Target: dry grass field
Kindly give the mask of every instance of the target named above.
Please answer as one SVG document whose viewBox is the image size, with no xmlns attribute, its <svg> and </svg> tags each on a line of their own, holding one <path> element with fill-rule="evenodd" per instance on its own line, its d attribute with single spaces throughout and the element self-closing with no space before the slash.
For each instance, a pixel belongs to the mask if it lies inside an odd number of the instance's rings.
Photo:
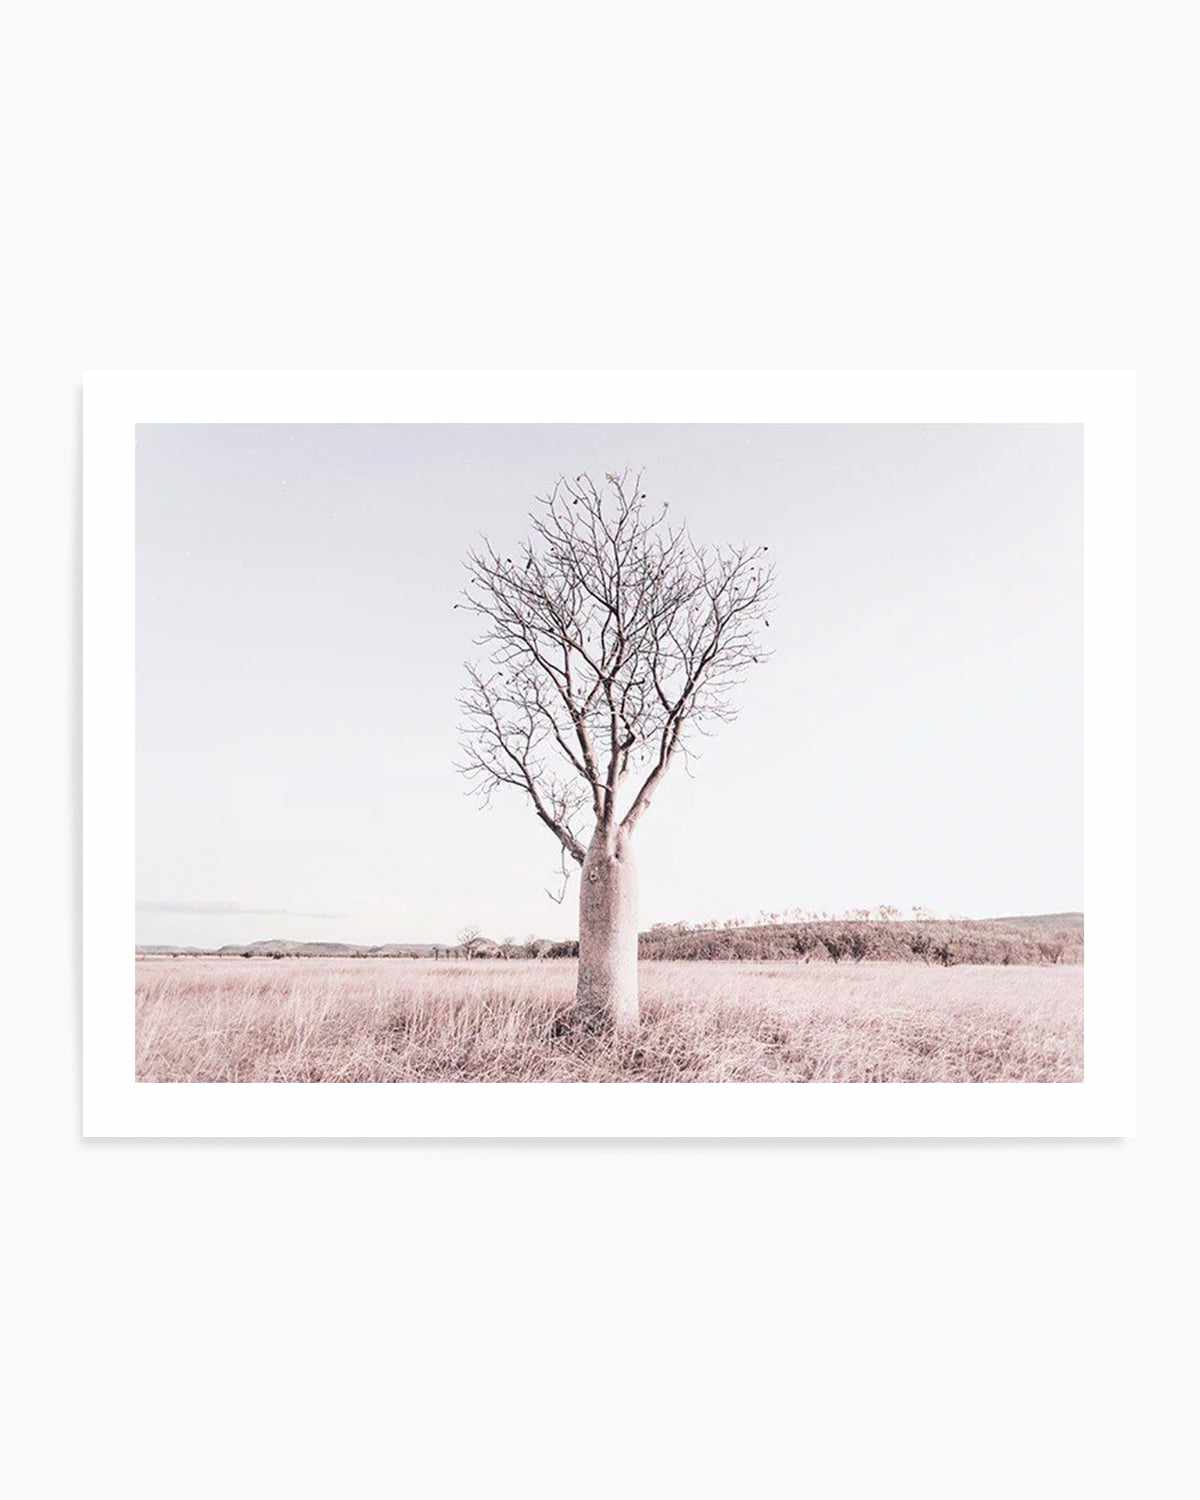
<svg viewBox="0 0 1200 1500">
<path fill-rule="evenodd" d="M 596 1038 L 574 1034 L 563 1021 L 575 988 L 575 962 L 192 958 L 139 958 L 137 965 L 137 1077 L 144 1081 L 257 1082 L 563 1081 L 568 1082 L 886 1082 L 1079 1081 L 1083 1070 L 1083 968 L 1078 965 L 929 967 L 911 963 L 814 964 L 644 961 L 640 967 L 643 1023 L 635 1039 Z"/>
</svg>

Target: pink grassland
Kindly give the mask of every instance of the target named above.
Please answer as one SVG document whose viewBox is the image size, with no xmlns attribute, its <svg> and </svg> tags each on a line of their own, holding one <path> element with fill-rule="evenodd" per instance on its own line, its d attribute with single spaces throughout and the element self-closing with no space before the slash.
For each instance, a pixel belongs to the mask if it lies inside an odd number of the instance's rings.
<svg viewBox="0 0 1200 1500">
<path fill-rule="evenodd" d="M 1070 964 L 929 966 L 911 963 L 765 963 L 649 961 L 641 963 L 642 1025 L 634 1037 L 580 1036 L 565 1023 L 575 983 L 575 961 L 356 959 L 141 958 L 137 964 L 137 1078 L 144 1081 L 257 1082 L 569 1081 L 574 1082 L 1074 1082 L 1083 1077 L 1083 967 Z"/>
</svg>

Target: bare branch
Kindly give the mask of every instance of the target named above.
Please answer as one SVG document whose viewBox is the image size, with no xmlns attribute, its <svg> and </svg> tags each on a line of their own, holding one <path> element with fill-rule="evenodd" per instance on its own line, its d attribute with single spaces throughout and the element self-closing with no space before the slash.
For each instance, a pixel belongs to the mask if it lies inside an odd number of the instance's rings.
<svg viewBox="0 0 1200 1500">
<path fill-rule="evenodd" d="M 564 901 L 570 878 L 570 873 L 566 864 L 566 852 L 565 847 L 560 850 L 560 870 L 561 886 L 557 894 L 546 887 L 546 894 L 557 904 L 561 905 Z"/>
<path fill-rule="evenodd" d="M 733 717 L 732 695 L 750 667 L 768 658 L 756 639 L 773 589 L 773 571 L 763 544 L 713 548 L 696 545 L 684 526 L 670 521 L 668 505 L 649 508 L 642 473 L 607 473 L 600 487 L 586 474 L 561 479 L 530 516 L 530 537 L 510 554 L 484 540 L 467 555 L 467 580 L 459 605 L 481 621 L 476 644 L 488 657 L 487 667 L 469 666 L 463 706 L 464 772 L 485 801 L 502 784 L 521 789 L 566 852 L 581 863 L 590 834 L 578 820 L 590 809 L 595 830 L 607 836 L 633 831 L 674 759 L 688 755 L 689 738 Z M 631 798 L 623 798 L 625 784 L 636 770 L 642 777 Z"/>
</svg>

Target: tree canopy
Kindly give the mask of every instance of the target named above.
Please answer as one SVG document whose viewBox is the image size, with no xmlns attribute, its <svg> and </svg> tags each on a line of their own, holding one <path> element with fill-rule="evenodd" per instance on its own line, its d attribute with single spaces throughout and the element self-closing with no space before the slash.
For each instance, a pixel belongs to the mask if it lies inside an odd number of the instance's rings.
<svg viewBox="0 0 1200 1500">
<path fill-rule="evenodd" d="M 632 833 L 673 761 L 693 753 L 696 736 L 733 716 L 732 693 L 751 667 L 769 655 L 758 643 L 758 626 L 766 624 L 774 577 L 766 544 L 712 547 L 694 542 L 685 524 L 672 520 L 669 505 L 648 506 L 642 474 L 607 473 L 599 486 L 586 474 L 559 481 L 529 517 L 529 536 L 509 554 L 485 539 L 467 555 L 467 581 L 459 605 L 481 619 L 476 645 L 487 653 L 487 661 L 468 665 L 468 684 L 460 699 L 464 758 L 459 767 L 486 801 L 499 786 L 517 787 L 571 857 L 582 864 L 588 840 L 587 819 L 604 832 Z"/>
</svg>

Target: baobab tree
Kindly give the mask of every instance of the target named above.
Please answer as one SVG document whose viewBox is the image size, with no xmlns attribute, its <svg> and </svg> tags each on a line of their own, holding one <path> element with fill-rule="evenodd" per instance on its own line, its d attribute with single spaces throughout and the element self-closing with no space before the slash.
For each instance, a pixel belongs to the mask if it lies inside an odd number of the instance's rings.
<svg viewBox="0 0 1200 1500">
<path fill-rule="evenodd" d="M 698 545 L 665 505 L 649 507 L 641 478 L 626 471 L 597 484 L 586 474 L 559 481 L 529 517 L 529 536 L 509 554 L 485 539 L 467 555 L 467 581 L 459 604 L 483 622 L 475 644 L 488 654 L 484 663 L 469 664 L 462 698 L 463 771 L 485 803 L 501 787 L 517 788 L 559 844 L 564 894 L 570 859 L 581 866 L 576 1017 L 580 1025 L 632 1029 L 638 1024 L 637 944 L 638 923 L 633 837 L 670 767 L 693 756 L 696 737 L 733 718 L 733 693 L 751 667 L 768 656 L 758 642 L 774 581 L 766 544 Z"/>
</svg>

